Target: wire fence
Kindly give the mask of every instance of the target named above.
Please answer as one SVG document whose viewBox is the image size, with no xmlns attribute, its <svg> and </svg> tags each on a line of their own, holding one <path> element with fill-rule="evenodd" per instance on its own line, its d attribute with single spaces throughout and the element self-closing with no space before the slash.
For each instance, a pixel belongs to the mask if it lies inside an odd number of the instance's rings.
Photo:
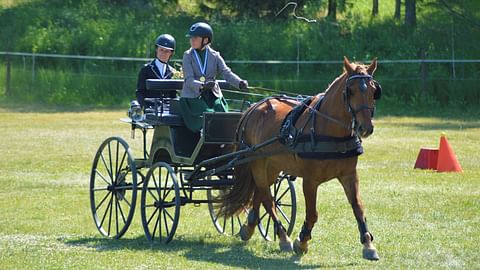
<svg viewBox="0 0 480 270">
<path fill-rule="evenodd" d="M 0 96 L 11 96 L 28 101 L 37 101 L 51 103 L 94 102 L 104 100 L 119 102 L 134 96 L 137 76 L 140 66 L 152 60 L 148 58 L 94 56 L 9 52 L 0 52 L 2 65 L 0 67 Z M 480 102 L 478 83 L 480 79 L 480 59 L 379 59 L 376 76 L 395 96 L 409 98 L 410 95 L 430 95 L 442 99 L 458 89 L 464 89 L 461 95 L 468 102 Z M 342 72 L 342 60 L 231 60 L 225 59 L 233 71 L 245 78 L 253 85 L 304 94 L 313 94 L 323 91 L 332 80 Z M 181 69 L 181 59 L 172 59 L 172 64 L 176 69 Z"/>
</svg>

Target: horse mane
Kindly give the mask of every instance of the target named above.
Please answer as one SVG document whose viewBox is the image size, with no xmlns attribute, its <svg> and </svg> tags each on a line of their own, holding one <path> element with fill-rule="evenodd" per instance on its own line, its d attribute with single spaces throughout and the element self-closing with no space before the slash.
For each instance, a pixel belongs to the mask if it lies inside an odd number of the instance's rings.
<svg viewBox="0 0 480 270">
<path fill-rule="evenodd" d="M 347 73 L 344 69 L 344 72 L 335 79 L 334 80 L 334 81 L 329 84 L 327 88 L 324 92 L 326 94 L 330 91 L 334 91 L 330 89 L 332 89 L 334 85 L 338 84 L 343 78 L 344 80 L 344 78 Z"/>
</svg>

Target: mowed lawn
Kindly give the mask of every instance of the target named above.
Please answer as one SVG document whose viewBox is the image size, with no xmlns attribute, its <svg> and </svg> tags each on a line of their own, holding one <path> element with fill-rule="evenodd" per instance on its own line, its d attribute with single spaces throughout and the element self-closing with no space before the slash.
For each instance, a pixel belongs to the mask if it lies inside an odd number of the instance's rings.
<svg viewBox="0 0 480 270">
<path fill-rule="evenodd" d="M 362 259 L 356 222 L 339 183 L 335 180 L 320 186 L 318 197 L 319 221 L 314 229 L 309 253 L 300 258 L 288 253 L 280 253 L 277 243 L 264 241 L 258 233 L 246 244 L 238 238 L 224 236 L 217 233 L 211 222 L 206 205 L 194 206 L 189 204 L 181 209 L 180 225 L 172 242 L 167 245 L 150 245 L 145 238 L 138 210 L 129 231 L 119 240 L 104 239 L 97 231 L 91 216 L 88 191 L 90 167 L 96 150 L 105 138 L 116 135 L 125 138 L 132 146 L 134 155 L 140 157 L 140 131 L 135 140 L 130 139 L 130 126 L 118 120 L 126 115 L 124 111 L 53 112 L 32 113 L 0 109 L 0 269 L 216 269 L 239 268 L 278 269 L 306 268 L 389 269 L 430 269 L 449 268 L 480 269 L 479 245 L 480 235 L 480 120 L 394 117 L 380 117 L 376 122 L 374 136 L 364 140 L 365 154 L 360 157 L 361 190 L 370 228 L 374 236 L 381 260 L 373 263 Z M 441 131 L 446 132 L 465 173 L 440 173 L 412 169 L 420 147 L 437 147 Z M 300 178 L 297 183 L 298 208 L 297 221 L 292 237 L 297 237 L 304 218 L 303 198 Z"/>
</svg>

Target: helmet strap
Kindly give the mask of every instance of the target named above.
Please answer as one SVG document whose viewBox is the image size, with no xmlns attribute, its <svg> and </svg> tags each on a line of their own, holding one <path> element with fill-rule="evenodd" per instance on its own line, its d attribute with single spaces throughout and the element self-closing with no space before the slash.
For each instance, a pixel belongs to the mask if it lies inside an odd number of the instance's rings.
<svg viewBox="0 0 480 270">
<path fill-rule="evenodd" d="M 208 44 L 209 46 L 210 41 L 205 44 L 204 45 L 204 40 L 208 38 L 204 37 L 202 37 L 202 42 L 200 50 L 203 50 Z"/>
</svg>

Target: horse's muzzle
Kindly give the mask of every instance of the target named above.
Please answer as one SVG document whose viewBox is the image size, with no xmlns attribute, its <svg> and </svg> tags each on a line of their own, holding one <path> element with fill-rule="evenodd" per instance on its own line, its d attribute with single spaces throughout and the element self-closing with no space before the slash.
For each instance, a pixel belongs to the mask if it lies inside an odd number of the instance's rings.
<svg viewBox="0 0 480 270">
<path fill-rule="evenodd" d="M 362 138 L 366 138 L 372 134 L 374 130 L 374 126 L 372 125 L 370 125 L 367 129 L 364 125 L 360 125 L 357 132 Z"/>
</svg>

